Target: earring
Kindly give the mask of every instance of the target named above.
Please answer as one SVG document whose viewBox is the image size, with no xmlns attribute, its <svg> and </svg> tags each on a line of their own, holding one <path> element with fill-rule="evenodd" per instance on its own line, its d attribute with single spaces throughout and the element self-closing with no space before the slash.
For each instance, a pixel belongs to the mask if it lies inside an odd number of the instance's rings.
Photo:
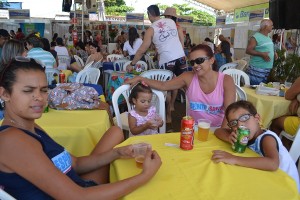
<svg viewBox="0 0 300 200">
<path fill-rule="evenodd" d="M 5 107 L 5 103 L 1 98 L 0 100 L 0 105 L 2 109 Z"/>
</svg>

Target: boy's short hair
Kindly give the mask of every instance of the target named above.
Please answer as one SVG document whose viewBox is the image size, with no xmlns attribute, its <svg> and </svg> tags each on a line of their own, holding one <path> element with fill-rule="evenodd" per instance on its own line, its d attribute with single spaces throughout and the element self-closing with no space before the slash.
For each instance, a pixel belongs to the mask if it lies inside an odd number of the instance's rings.
<svg viewBox="0 0 300 200">
<path fill-rule="evenodd" d="M 240 108 L 247 110 L 250 114 L 254 116 L 255 115 L 257 114 L 257 111 L 253 104 L 251 102 L 243 100 L 242 100 L 235 102 L 229 105 L 226 110 L 225 112 L 225 116 L 228 122 L 228 117 L 229 113 L 233 110 L 236 110 Z"/>
</svg>

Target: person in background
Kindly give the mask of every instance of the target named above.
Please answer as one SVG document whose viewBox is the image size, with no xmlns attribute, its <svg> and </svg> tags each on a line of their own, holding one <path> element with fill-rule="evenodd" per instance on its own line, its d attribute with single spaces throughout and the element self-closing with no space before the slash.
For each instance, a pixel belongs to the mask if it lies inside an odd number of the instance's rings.
<svg viewBox="0 0 300 200">
<path fill-rule="evenodd" d="M 82 59 L 85 64 L 86 62 L 88 57 L 88 53 L 86 52 L 85 47 L 82 41 L 78 41 L 80 42 L 76 43 L 75 48 L 76 46 L 76 54 Z"/>
<path fill-rule="evenodd" d="M 274 45 L 274 49 L 275 53 L 275 55 L 277 51 L 282 49 L 282 50 L 286 51 L 285 45 L 282 43 L 281 42 L 281 37 L 276 33 L 277 34 L 273 34 L 272 39 Z"/>
<path fill-rule="evenodd" d="M 2 189 L 17 199 L 115 199 L 119 199 L 140 187 L 150 180 L 157 172 L 161 165 L 161 159 L 157 153 L 148 149 L 143 165 L 143 169 L 135 175 L 121 181 L 113 183 L 109 183 L 109 171 L 110 163 L 117 159 L 133 157 L 133 146 L 114 147 L 125 139 L 122 130 L 118 127 L 114 126 L 109 128 L 101 138 L 90 155 L 79 157 L 75 157 L 58 144 L 39 126 L 34 121 L 41 117 L 47 104 L 48 94 L 48 86 L 44 68 L 34 60 L 18 57 L 11 62 L 6 68 L 1 71 L 0 90 L 0 98 L 5 101 L 5 116 L 0 128 L 0 184 Z"/>
<path fill-rule="evenodd" d="M 145 32 L 146 31 L 142 31 L 141 35 L 141 39 L 144 40 Z"/>
<path fill-rule="evenodd" d="M 60 37 L 59 36 L 56 40 L 57 47 L 56 45 L 54 49 L 57 53 L 58 59 L 58 69 L 63 70 L 67 69 L 70 65 L 70 61 L 71 61 L 70 55 L 68 49 L 64 46 L 63 39 Z"/>
<path fill-rule="evenodd" d="M 160 18 L 160 11 L 157 5 L 152 5 L 147 8 L 148 18 L 152 23 L 151 27 L 146 30 L 145 36 L 142 44 L 136 53 L 134 58 L 129 66 L 127 66 L 127 70 L 130 71 L 132 70 L 134 65 L 139 61 L 150 46 L 152 42 L 153 42 L 158 53 L 159 61 L 159 65 L 161 69 L 166 69 L 171 71 L 177 76 L 187 71 L 186 59 L 182 44 L 179 38 L 177 27 L 175 23 L 172 19 L 164 18 Z M 166 122 L 171 124 L 171 111 L 174 110 L 174 102 L 176 98 L 176 90 L 172 95 L 170 102 L 168 99 L 167 110 L 167 118 Z"/>
<path fill-rule="evenodd" d="M 92 61 L 96 62 L 101 61 L 105 58 L 104 57 L 100 51 L 100 47 L 95 43 L 89 43 L 90 49 L 90 53 L 91 53 L 86 62 L 87 63 L 91 62 Z"/>
<path fill-rule="evenodd" d="M 133 86 L 139 82 L 143 81 L 152 88 L 159 90 L 166 91 L 183 88 L 186 90 L 186 94 L 189 105 L 187 109 L 187 115 L 192 116 L 195 121 L 202 118 L 209 119 L 212 123 L 211 127 L 227 127 L 227 122 L 224 117 L 224 113 L 227 106 L 234 102 L 236 98 L 236 91 L 234 82 L 231 76 L 218 72 L 212 70 L 212 66 L 214 62 L 214 56 L 210 48 L 206 45 L 199 44 L 190 51 L 189 58 L 190 63 L 193 68 L 193 71 L 185 72 L 171 80 L 167 81 L 160 81 L 148 79 L 140 76 L 137 76 L 132 79 L 127 80 L 124 82 Z"/>
<path fill-rule="evenodd" d="M 52 39 L 52 41 L 50 41 L 55 43 L 55 47 L 56 45 L 56 40 L 58 37 L 58 33 L 54 33 Z"/>
<path fill-rule="evenodd" d="M 234 59 L 234 47 L 231 41 L 231 37 L 227 37 L 227 39 L 225 36 L 225 38 L 230 45 L 230 48 L 231 58 Z"/>
<path fill-rule="evenodd" d="M 130 105 L 134 105 L 134 109 L 131 110 L 128 115 L 128 120 L 130 132 L 134 135 L 144 135 L 157 134 L 158 132 L 158 128 L 162 126 L 163 124 L 163 120 L 156 114 L 156 110 L 155 106 L 151 105 L 151 102 L 153 93 L 150 87 L 145 84 L 145 83 L 142 82 L 135 85 L 131 91 L 129 98 Z"/>
<path fill-rule="evenodd" d="M 43 49 L 46 51 L 50 52 L 52 54 L 56 61 L 56 65 L 58 64 L 58 60 L 57 53 L 56 51 L 51 49 L 50 47 L 49 40 L 46 38 L 42 38 L 41 40 L 43 44 Z"/>
<path fill-rule="evenodd" d="M 14 57 L 19 56 L 26 56 L 27 54 L 26 50 L 25 49 L 24 43 L 20 41 L 15 39 L 11 39 L 6 42 L 3 47 L 3 52 L 1 56 L 1 62 L 2 66 L 9 64 L 9 63 Z"/>
<path fill-rule="evenodd" d="M 273 22 L 269 19 L 265 19 L 261 21 L 260 26 L 259 32 L 255 33 L 250 39 L 247 46 L 246 51 L 247 54 L 251 55 L 249 66 L 247 69 L 247 73 L 249 76 L 251 85 L 258 85 L 262 82 L 266 82 L 270 72 L 273 66 L 274 58 L 274 45 L 272 41 L 268 36 L 268 34 L 272 31 L 273 27 Z"/>
<path fill-rule="evenodd" d="M 93 42 L 93 37 L 91 31 L 87 30 L 85 32 L 85 41 L 89 43 L 89 42 Z"/>
<path fill-rule="evenodd" d="M 262 157 L 246 157 L 234 155 L 225 151 L 217 150 L 213 150 L 212 160 L 217 163 L 221 162 L 233 165 L 237 165 L 257 169 L 269 171 L 276 171 L 278 168 L 284 171 L 296 181 L 299 191 L 299 176 L 294 162 L 286 148 L 282 144 L 280 138 L 273 132 L 269 130 L 265 130 L 261 129 L 259 121 L 260 121 L 260 117 L 255 107 L 250 102 L 244 101 L 237 101 L 228 106 L 225 113 L 225 117 L 227 118 L 229 128 L 220 128 L 215 131 L 215 135 L 220 139 L 229 143 L 232 145 L 237 141 L 237 130 L 239 126 L 246 126 L 250 131 L 248 146 L 249 148 L 259 154 Z"/>
<path fill-rule="evenodd" d="M 102 45 L 102 41 L 103 37 L 101 36 L 101 32 L 99 31 L 96 33 L 95 42 L 97 42 L 98 45 L 101 49 Z"/>
<path fill-rule="evenodd" d="M 171 7 L 167 7 L 163 15 L 166 18 L 172 19 L 175 23 L 176 25 L 179 38 L 180 41 L 182 45 L 182 47 L 186 46 L 185 44 L 185 40 L 182 27 L 177 23 L 177 17 L 178 17 L 176 13 L 176 9 Z M 189 38 L 189 35 L 188 36 Z M 191 41 L 190 42 L 191 44 Z"/>
<path fill-rule="evenodd" d="M 232 62 L 232 57 L 231 57 L 232 55 L 230 51 L 230 44 L 227 40 L 223 35 L 219 35 L 219 39 L 221 42 L 219 46 L 220 46 L 221 52 L 222 53 L 224 54 L 226 59 L 226 63 L 228 63 Z"/>
<path fill-rule="evenodd" d="M 187 33 L 185 37 L 185 39 L 184 46 L 188 49 L 192 48 L 191 47 L 191 43 L 192 45 L 191 40 L 189 33 Z"/>
<path fill-rule="evenodd" d="M 25 51 L 24 43 L 20 41 L 15 39 L 11 39 L 6 42 L 5 43 L 3 47 L 3 52 L 0 58 L 1 68 L 0 66 L 0 71 L 7 65 L 9 64 L 14 57 L 19 56 L 26 56 L 27 54 L 26 49 Z M 4 117 L 4 109 L 3 104 L 4 106 L 4 102 L 0 97 L 0 119 L 1 121 Z"/>
<path fill-rule="evenodd" d="M 28 50 L 27 55 L 27 57 L 36 59 L 37 60 L 42 63 L 44 67 L 49 68 L 57 68 L 56 60 L 50 52 L 43 50 L 43 44 L 40 37 L 38 33 L 33 33 L 29 35 L 28 35 L 25 40 L 26 40 L 26 45 Z"/>
<path fill-rule="evenodd" d="M 73 35 L 72 37 L 73 26 L 69 26 L 68 32 L 64 35 L 64 45 L 65 43 L 67 48 L 72 48 L 73 46 Z"/>
<path fill-rule="evenodd" d="M 84 43 L 85 49 L 85 51 L 89 54 L 87 55 L 91 55 L 90 47 L 90 43 Z"/>
<path fill-rule="evenodd" d="M 125 57 L 129 55 L 131 60 L 133 59 L 136 53 L 136 52 L 139 48 L 143 42 L 142 39 L 139 38 L 139 35 L 136 29 L 137 28 L 131 27 L 129 30 L 128 36 L 129 36 L 128 40 L 125 43 L 123 49 L 123 53 Z M 141 60 L 144 60 L 142 57 Z"/>
<path fill-rule="evenodd" d="M 209 39 L 211 38 L 205 38 L 203 43 L 202 44 L 208 45 L 212 50 L 213 54 L 215 50 L 215 46 L 213 42 L 211 42 L 213 41 Z"/>
<path fill-rule="evenodd" d="M 15 39 L 16 35 L 14 31 L 15 30 L 10 30 L 10 37 L 11 39 Z"/>
<path fill-rule="evenodd" d="M 0 58 L 2 54 L 2 49 L 6 41 L 8 41 L 10 36 L 7 30 L 3 29 L 0 29 Z"/>
<path fill-rule="evenodd" d="M 282 116 L 273 120 L 269 130 L 275 131 L 274 132 L 278 135 L 283 131 L 284 131 L 290 135 L 295 136 L 296 133 L 300 124 L 300 77 L 298 77 L 289 89 L 286 91 L 285 95 L 285 99 L 290 100 L 291 102 L 289 106 L 290 115 Z M 283 142 L 284 146 L 288 149 L 290 149 L 292 142 L 293 141 L 287 140 L 284 136 L 283 138 Z"/>
<path fill-rule="evenodd" d="M 21 28 L 18 28 L 17 32 L 16 33 L 16 37 L 14 37 L 18 40 L 22 40 L 25 39 L 25 34 L 23 33 Z"/>
<path fill-rule="evenodd" d="M 121 33 L 117 38 L 116 40 L 119 45 L 122 50 L 124 46 L 125 41 L 126 43 L 127 37 L 127 36 L 124 31 L 121 31 Z"/>
</svg>

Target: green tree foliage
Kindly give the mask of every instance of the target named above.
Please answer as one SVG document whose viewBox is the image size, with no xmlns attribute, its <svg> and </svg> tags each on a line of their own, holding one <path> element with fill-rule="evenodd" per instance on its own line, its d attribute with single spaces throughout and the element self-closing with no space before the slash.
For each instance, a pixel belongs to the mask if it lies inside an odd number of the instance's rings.
<svg viewBox="0 0 300 200">
<path fill-rule="evenodd" d="M 135 9 L 132 7 L 126 6 L 126 4 L 124 0 L 106 0 L 104 1 L 105 7 L 105 11 L 106 15 L 123 16 L 125 16 L 127 12 L 131 12 Z"/>
<path fill-rule="evenodd" d="M 215 25 L 216 18 L 208 13 L 207 12 L 198 10 L 194 8 L 187 4 L 173 4 L 172 7 L 176 8 L 177 12 L 177 15 L 188 16 L 194 17 L 193 18 L 193 20 L 194 24 L 199 25 L 206 25 L 208 26 Z M 159 7 L 161 11 L 163 11 L 168 7 L 169 7 L 168 5 L 158 4 Z"/>
</svg>

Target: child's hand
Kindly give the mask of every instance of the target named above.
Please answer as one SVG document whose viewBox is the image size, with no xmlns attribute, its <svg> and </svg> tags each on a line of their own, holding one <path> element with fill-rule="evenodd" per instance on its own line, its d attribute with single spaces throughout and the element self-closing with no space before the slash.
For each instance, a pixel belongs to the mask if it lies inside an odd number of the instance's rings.
<svg viewBox="0 0 300 200">
<path fill-rule="evenodd" d="M 221 162 L 233 165 L 237 164 L 236 163 L 236 156 L 233 155 L 227 152 L 219 150 L 214 150 L 213 153 L 213 155 L 211 159 L 215 162 L 217 163 Z"/>
<path fill-rule="evenodd" d="M 147 123 L 148 128 L 151 129 L 157 129 L 158 127 L 157 123 L 153 118 L 151 121 L 150 119 Z"/>
<path fill-rule="evenodd" d="M 233 145 L 237 140 L 237 135 L 236 131 L 231 131 L 231 132 L 228 137 L 228 140 L 231 145 Z"/>
</svg>

